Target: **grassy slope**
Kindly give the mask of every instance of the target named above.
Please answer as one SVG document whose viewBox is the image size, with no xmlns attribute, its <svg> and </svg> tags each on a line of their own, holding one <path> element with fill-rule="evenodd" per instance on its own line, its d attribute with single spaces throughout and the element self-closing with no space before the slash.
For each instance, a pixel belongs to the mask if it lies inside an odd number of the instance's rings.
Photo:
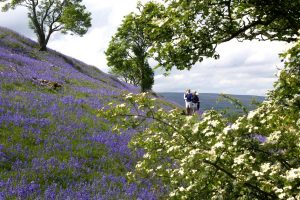
<svg viewBox="0 0 300 200">
<path fill-rule="evenodd" d="M 51 50 L 47 52 L 38 52 L 36 43 L 13 32 L 4 28 L 0 28 L 0 199 L 32 199 L 36 198 L 49 199 L 64 199 L 68 197 L 72 199 L 134 199 L 138 198 L 145 199 L 155 199 L 160 192 L 151 190 L 151 184 L 143 180 L 143 184 L 138 185 L 126 182 L 125 175 L 128 170 L 132 169 L 140 152 L 131 152 L 126 146 L 134 131 L 121 135 L 116 135 L 111 133 L 107 124 L 96 117 L 96 110 L 102 107 L 105 103 L 117 98 L 123 90 L 137 93 L 138 89 L 119 81 L 95 68 Z M 52 83 L 59 83 L 63 87 L 56 89 L 41 85 L 38 80 L 46 80 Z"/>
</svg>

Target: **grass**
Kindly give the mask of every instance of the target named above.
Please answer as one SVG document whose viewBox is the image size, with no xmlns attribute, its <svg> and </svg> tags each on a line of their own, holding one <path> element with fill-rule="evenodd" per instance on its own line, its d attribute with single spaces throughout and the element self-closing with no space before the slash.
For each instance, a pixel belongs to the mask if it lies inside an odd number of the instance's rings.
<svg viewBox="0 0 300 200">
<path fill-rule="evenodd" d="M 6 33 L 1 33 L 0 35 L 0 39 L 4 39 L 7 35 Z"/>
<path fill-rule="evenodd" d="M 67 81 L 70 85 L 74 86 L 87 87 L 85 88 L 95 89 L 99 88 L 99 85 L 95 83 L 93 83 L 89 81 L 74 79 L 70 79 Z"/>
<path fill-rule="evenodd" d="M 5 40 L 4 43 L 4 45 L 9 47 L 13 49 L 15 51 L 20 51 L 20 52 L 25 50 L 25 49 L 24 45 L 18 42 L 14 42 L 7 40 Z"/>
<path fill-rule="evenodd" d="M 16 82 L 6 82 L 2 83 L 1 88 L 3 89 L 1 90 L 12 91 L 29 91 L 27 90 L 23 87 L 23 83 L 18 81 L 14 81 Z"/>
<path fill-rule="evenodd" d="M 0 72 L 2 72 L 6 70 L 6 66 L 2 64 L 0 64 Z"/>
</svg>

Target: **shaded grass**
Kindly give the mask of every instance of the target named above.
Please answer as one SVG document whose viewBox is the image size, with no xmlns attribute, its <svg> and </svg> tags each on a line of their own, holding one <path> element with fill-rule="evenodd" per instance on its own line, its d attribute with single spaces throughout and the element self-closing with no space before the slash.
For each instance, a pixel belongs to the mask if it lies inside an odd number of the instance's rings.
<svg viewBox="0 0 300 200">
<path fill-rule="evenodd" d="M 0 64 L 0 72 L 2 72 L 6 70 L 6 66 L 2 64 Z"/>
</svg>

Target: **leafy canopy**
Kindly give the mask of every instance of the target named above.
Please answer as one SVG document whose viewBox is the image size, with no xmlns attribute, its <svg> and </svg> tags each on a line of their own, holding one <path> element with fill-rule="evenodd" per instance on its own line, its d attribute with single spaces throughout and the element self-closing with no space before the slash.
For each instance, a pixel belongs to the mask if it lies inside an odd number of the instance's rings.
<svg viewBox="0 0 300 200">
<path fill-rule="evenodd" d="M 146 19 L 151 19 L 149 26 L 148 33 L 153 41 L 153 47 L 151 51 L 155 54 L 155 58 L 164 69 L 170 70 L 174 67 L 181 69 L 189 69 L 196 63 L 208 57 L 219 58 L 219 54 L 215 51 L 218 44 L 234 39 L 243 40 L 251 40 L 255 39 L 262 40 L 273 40 L 289 42 L 294 42 L 299 35 L 300 23 L 300 1 L 288 0 L 274 0 L 270 1 L 252 0 L 165 0 L 164 4 L 155 3 L 151 2 L 144 5 L 145 11 L 142 17 Z"/>
<path fill-rule="evenodd" d="M 30 21 L 29 25 L 31 29 L 33 29 L 37 36 L 40 47 L 40 50 L 45 50 L 51 35 L 55 32 L 59 31 L 63 33 L 68 33 L 68 32 L 77 34 L 81 36 L 85 34 L 91 25 L 91 13 L 87 11 L 85 6 L 81 4 L 82 0 L 0 0 L 0 1 L 5 3 L 3 7 L 2 6 L 2 11 L 7 11 L 10 9 L 14 9 L 18 6 L 22 6 L 28 8 L 28 17 Z"/>
<path fill-rule="evenodd" d="M 127 82 L 133 84 L 137 86 L 141 86 L 141 89 L 143 92 L 151 89 L 154 82 L 154 73 L 148 62 L 149 55 L 149 49 L 151 45 L 151 42 L 147 36 L 145 30 L 147 23 L 142 17 L 141 19 L 141 14 L 131 13 L 125 17 L 116 34 L 113 36 L 105 53 L 107 57 L 108 65 L 111 70 L 110 72 L 120 77 Z"/>
</svg>

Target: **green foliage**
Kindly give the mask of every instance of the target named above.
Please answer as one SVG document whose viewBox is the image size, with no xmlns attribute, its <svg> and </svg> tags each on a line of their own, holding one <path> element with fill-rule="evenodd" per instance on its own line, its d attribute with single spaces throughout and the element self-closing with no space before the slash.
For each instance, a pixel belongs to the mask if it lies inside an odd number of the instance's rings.
<svg viewBox="0 0 300 200">
<path fill-rule="evenodd" d="M 141 87 L 142 92 L 151 90 L 154 83 L 154 73 L 148 62 L 148 58 L 150 57 L 149 50 L 151 43 L 149 39 L 146 34 L 147 21 L 142 18 L 140 13 L 140 15 L 131 13 L 125 17 L 115 36 L 113 37 L 109 44 L 109 46 L 105 53 L 107 57 L 108 65 L 111 69 L 110 73 L 111 73 L 123 79 L 124 81 Z"/>
<path fill-rule="evenodd" d="M 43 0 L 39 1 L 13 0 L 1 0 L 1 2 L 4 2 L 2 9 L 4 12 L 15 8 L 19 6 L 25 6 L 28 10 L 29 24 L 31 29 L 33 29 L 37 36 L 40 47 L 40 50 L 45 50 L 48 42 L 53 32 L 61 31 L 63 33 L 71 32 L 82 36 L 86 33 L 88 29 L 91 25 L 91 13 L 86 11 L 86 7 L 83 5 L 81 5 L 82 0 L 70 0 L 66 1 L 58 0 Z"/>
<path fill-rule="evenodd" d="M 281 0 L 270 1 L 252 0 L 253 1 L 239 0 L 192 0 L 188 1 L 184 0 L 180 0 L 174 1 L 170 0 L 166 0 L 164 4 L 154 3 L 152 2 L 145 4 L 142 18 L 150 20 L 148 24 L 147 35 L 153 40 L 151 51 L 155 53 L 155 58 L 164 69 L 171 70 L 174 66 L 178 69 L 190 69 L 196 62 L 200 62 L 206 57 L 218 59 L 219 55 L 216 51 L 217 45 L 235 38 L 239 40 L 251 40 L 255 39 L 262 40 L 274 40 L 292 42 L 296 40 L 299 35 L 300 21 L 300 2 L 292 0 Z"/>
<path fill-rule="evenodd" d="M 282 55 L 285 59 L 285 67 L 280 73 L 274 89 L 268 96 L 268 100 L 263 102 L 258 108 L 240 117 L 232 123 L 215 111 L 209 111 L 204 113 L 200 120 L 198 116 L 183 116 L 180 111 L 176 109 L 169 111 L 160 109 L 156 99 L 151 98 L 145 93 L 139 95 L 127 94 L 124 98 L 126 102 L 119 105 L 111 104 L 99 111 L 99 116 L 107 119 L 114 125 L 113 130 L 120 133 L 128 129 L 135 128 L 138 132 L 129 143 L 133 149 L 143 149 L 145 153 L 142 159 L 137 163 L 134 171 L 128 173 L 128 178 L 133 181 L 138 181 L 141 177 L 155 180 L 159 180 L 164 184 L 160 187 L 169 188 L 169 194 L 163 198 L 172 199 L 289 199 L 300 199 L 300 81 L 299 59 L 300 49 L 300 41 L 292 49 Z"/>
<path fill-rule="evenodd" d="M 79 1 L 75 1 L 74 3 L 70 3 L 65 7 L 64 7 L 60 21 L 64 26 L 63 32 L 64 31 L 65 32 L 70 31 L 77 34 L 81 36 L 85 34 L 88 30 L 88 29 L 91 25 L 91 20 L 90 13 L 85 11 L 86 9 L 85 5 L 80 5 Z"/>
</svg>

